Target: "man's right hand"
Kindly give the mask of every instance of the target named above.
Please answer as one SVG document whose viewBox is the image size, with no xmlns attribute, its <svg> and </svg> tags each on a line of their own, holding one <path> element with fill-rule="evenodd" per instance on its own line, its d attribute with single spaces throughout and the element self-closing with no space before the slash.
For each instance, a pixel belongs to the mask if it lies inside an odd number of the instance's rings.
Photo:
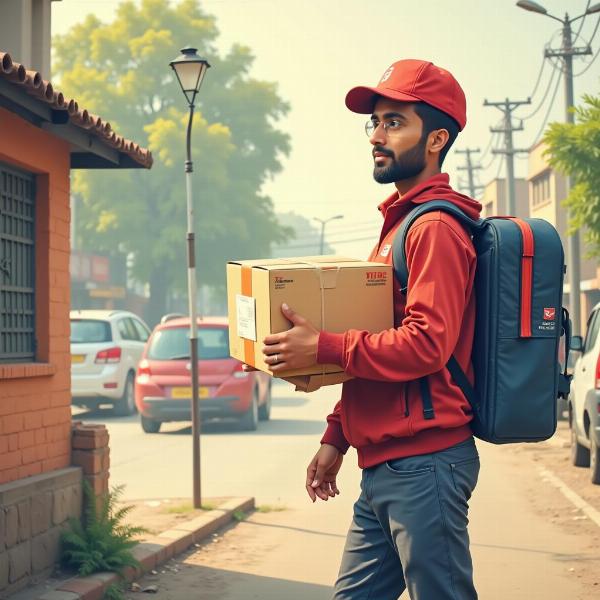
<svg viewBox="0 0 600 600">
<path fill-rule="evenodd" d="M 334 497 L 340 493 L 336 483 L 336 477 L 343 460 L 343 455 L 336 447 L 329 444 L 322 444 L 319 450 L 311 461 L 307 469 L 306 488 L 308 495 L 314 503 L 317 497 L 325 501 L 330 497 Z"/>
</svg>

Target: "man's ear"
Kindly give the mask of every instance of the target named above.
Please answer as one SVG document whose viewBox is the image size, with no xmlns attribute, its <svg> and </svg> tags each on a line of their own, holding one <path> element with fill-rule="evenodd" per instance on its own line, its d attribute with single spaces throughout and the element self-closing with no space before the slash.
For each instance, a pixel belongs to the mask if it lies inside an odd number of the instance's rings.
<svg viewBox="0 0 600 600">
<path fill-rule="evenodd" d="M 428 144 L 428 148 L 429 152 L 439 155 L 448 142 L 449 138 L 449 132 L 445 129 L 439 129 L 432 131 L 429 135 Z"/>
</svg>

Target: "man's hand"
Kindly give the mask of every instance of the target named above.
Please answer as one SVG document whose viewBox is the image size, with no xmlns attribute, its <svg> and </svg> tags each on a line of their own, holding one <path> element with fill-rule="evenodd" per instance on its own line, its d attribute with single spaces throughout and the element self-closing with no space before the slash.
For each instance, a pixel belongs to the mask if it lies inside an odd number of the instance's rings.
<svg viewBox="0 0 600 600">
<path fill-rule="evenodd" d="M 325 501 L 330 497 L 334 497 L 340 493 L 336 483 L 336 477 L 343 460 L 343 454 L 335 447 L 329 444 L 323 444 L 310 463 L 307 469 L 306 488 L 307 492 L 313 503 L 315 502 L 317 497 Z"/>
<path fill-rule="evenodd" d="M 265 360 L 274 374 L 284 370 L 303 368 L 316 364 L 319 335 L 319 331 L 307 320 L 293 311 L 287 304 L 282 304 L 282 314 L 292 323 L 293 327 L 286 331 L 268 336 L 262 341 L 265 345 L 262 350 L 266 356 Z"/>
</svg>

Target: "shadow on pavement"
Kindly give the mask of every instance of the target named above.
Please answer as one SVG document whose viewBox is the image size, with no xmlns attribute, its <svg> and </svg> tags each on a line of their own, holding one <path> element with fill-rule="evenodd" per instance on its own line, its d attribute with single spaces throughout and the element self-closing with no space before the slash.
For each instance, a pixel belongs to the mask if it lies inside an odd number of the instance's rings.
<svg viewBox="0 0 600 600">
<path fill-rule="evenodd" d="M 193 598 L 199 598 L 206 600 L 330 600 L 332 591 L 331 587 L 321 585 L 243 573 L 235 570 L 226 570 L 191 564 L 182 571 L 173 575 L 167 574 L 161 575 L 157 582 L 145 577 L 140 583 L 142 587 L 154 583 L 158 584 L 158 592 L 152 596 L 158 600 L 189 600 Z"/>
</svg>

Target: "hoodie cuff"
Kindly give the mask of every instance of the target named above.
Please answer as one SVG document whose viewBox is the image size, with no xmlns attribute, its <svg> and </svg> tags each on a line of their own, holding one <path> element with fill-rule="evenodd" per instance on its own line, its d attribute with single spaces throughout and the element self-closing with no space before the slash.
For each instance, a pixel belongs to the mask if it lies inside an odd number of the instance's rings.
<svg viewBox="0 0 600 600">
<path fill-rule="evenodd" d="M 328 444 L 337 448 L 342 454 L 346 453 L 350 445 L 343 434 L 341 424 L 337 422 L 330 422 L 321 440 L 321 444 Z"/>
<path fill-rule="evenodd" d="M 332 333 L 325 331 L 321 331 L 319 336 L 317 354 L 317 364 L 335 364 L 343 367 L 344 365 L 343 357 L 344 339 L 344 333 Z"/>
</svg>

